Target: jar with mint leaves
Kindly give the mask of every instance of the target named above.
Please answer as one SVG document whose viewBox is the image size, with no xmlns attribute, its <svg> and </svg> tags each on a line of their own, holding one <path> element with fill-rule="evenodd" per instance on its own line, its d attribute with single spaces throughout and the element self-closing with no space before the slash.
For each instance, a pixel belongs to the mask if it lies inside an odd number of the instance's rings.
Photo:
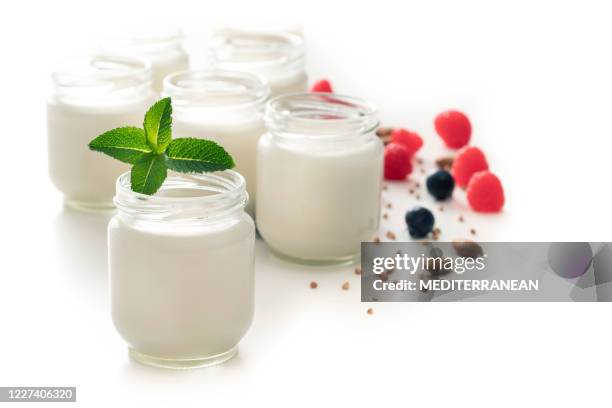
<svg viewBox="0 0 612 408">
<path fill-rule="evenodd" d="M 89 147 L 132 165 L 132 169 L 118 178 L 114 201 L 118 211 L 109 224 L 109 260 L 112 318 L 116 329 L 126 342 L 132 358 L 149 365 L 171 368 L 195 368 L 222 363 L 235 355 L 239 343 L 251 324 L 254 306 L 254 254 L 255 232 L 254 223 L 244 209 L 248 199 L 244 177 L 231 169 L 234 165 L 233 159 L 221 146 L 210 140 L 189 138 L 171 138 L 172 106 L 169 97 L 157 102 L 145 115 L 144 129 L 127 127 L 114 129 L 101 135 L 90 143 Z"/>
</svg>

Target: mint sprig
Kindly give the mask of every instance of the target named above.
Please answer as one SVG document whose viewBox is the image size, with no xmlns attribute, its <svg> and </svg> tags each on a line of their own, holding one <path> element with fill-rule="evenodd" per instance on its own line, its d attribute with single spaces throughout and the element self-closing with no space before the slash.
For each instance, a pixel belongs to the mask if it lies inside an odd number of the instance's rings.
<svg viewBox="0 0 612 408">
<path fill-rule="evenodd" d="M 152 150 L 147 143 L 144 130 L 136 127 L 121 127 L 109 131 L 99 136 L 89 143 L 89 149 L 104 153 L 116 159 L 126 163 L 133 164 L 144 154 L 152 152 Z"/>
<path fill-rule="evenodd" d="M 91 150 L 103 153 L 123 162 L 133 164 L 131 172 L 131 187 L 133 191 L 144 194 L 151 195 L 158 191 L 166 178 L 168 169 L 184 173 L 199 173 L 226 170 L 234 167 L 234 161 L 224 148 L 213 141 L 193 138 L 184 138 L 172 139 L 172 107 L 170 98 L 165 98 L 158 101 L 149 109 L 145 115 L 142 129 L 135 127 L 120 127 L 103 133 L 90 142 L 88 146 Z"/>
<path fill-rule="evenodd" d="M 166 164 L 171 169 L 180 172 L 209 172 L 222 170 L 235 167 L 232 157 L 225 152 L 220 150 L 215 142 L 208 140 L 204 140 L 192 138 L 184 138 L 172 140 L 166 152 Z"/>
<path fill-rule="evenodd" d="M 170 98 L 165 98 L 158 101 L 152 106 L 148 110 L 145 115 L 143 125 L 147 141 L 152 150 L 159 154 L 164 152 L 171 140 L 172 108 Z"/>
<path fill-rule="evenodd" d="M 130 174 L 131 176 L 131 187 L 133 191 L 139 192 L 144 194 L 151 195 L 155 193 L 163 183 L 167 176 L 167 167 L 165 164 L 165 159 L 163 155 L 150 153 L 142 156 L 133 166 Z"/>
</svg>

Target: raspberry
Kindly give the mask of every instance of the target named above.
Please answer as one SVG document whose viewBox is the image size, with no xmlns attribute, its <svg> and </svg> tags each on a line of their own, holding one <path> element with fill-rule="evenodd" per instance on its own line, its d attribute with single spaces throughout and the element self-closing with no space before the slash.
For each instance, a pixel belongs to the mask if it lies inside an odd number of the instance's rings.
<svg viewBox="0 0 612 408">
<path fill-rule="evenodd" d="M 384 156 L 384 177 L 389 180 L 402 180 L 406 178 L 406 176 L 412 172 L 411 159 L 408 148 L 403 145 L 396 143 L 391 143 L 385 147 Z"/>
<path fill-rule="evenodd" d="M 503 207 L 505 200 L 503 187 L 498 177 L 489 171 L 482 171 L 473 175 L 468 185 L 467 192 L 467 198 L 472 209 L 478 212 L 499 212 Z"/>
<path fill-rule="evenodd" d="M 333 90 L 331 84 L 328 80 L 324 79 L 322 79 L 313 84 L 311 91 L 312 92 L 333 93 Z"/>
<path fill-rule="evenodd" d="M 469 120 L 466 115 L 458 111 L 449 110 L 441 113 L 436 117 L 434 123 L 436 131 L 444 141 L 447 146 L 451 148 L 456 149 L 463 147 L 469 142 L 471 135 L 471 125 Z"/>
<path fill-rule="evenodd" d="M 470 179 L 474 173 L 485 170 L 488 170 L 488 163 L 482 151 L 476 147 L 472 147 L 466 146 L 459 151 L 453 162 L 452 169 L 451 171 L 457 185 L 464 189 L 467 186 Z"/>
<path fill-rule="evenodd" d="M 421 137 L 415 132 L 400 128 L 399 128 L 392 131 L 391 136 L 391 142 L 395 142 L 403 145 L 407 147 L 409 151 L 411 156 L 415 154 L 423 145 L 423 141 Z"/>
</svg>

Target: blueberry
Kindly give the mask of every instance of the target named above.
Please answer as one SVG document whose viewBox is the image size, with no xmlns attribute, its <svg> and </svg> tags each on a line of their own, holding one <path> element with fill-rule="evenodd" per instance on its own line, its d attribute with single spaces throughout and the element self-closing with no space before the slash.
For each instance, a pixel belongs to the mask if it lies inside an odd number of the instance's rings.
<svg viewBox="0 0 612 408">
<path fill-rule="evenodd" d="M 424 238 L 432 231 L 434 224 L 434 217 L 431 211 L 422 207 L 416 207 L 406 213 L 405 220 L 411 237 L 416 238 Z"/>
<path fill-rule="evenodd" d="M 454 180 L 452 176 L 448 171 L 444 170 L 439 170 L 434 173 L 430 175 L 427 179 L 426 183 L 429 193 L 433 196 L 438 200 L 444 200 L 448 198 L 452 195 L 454 188 L 455 184 Z"/>
</svg>

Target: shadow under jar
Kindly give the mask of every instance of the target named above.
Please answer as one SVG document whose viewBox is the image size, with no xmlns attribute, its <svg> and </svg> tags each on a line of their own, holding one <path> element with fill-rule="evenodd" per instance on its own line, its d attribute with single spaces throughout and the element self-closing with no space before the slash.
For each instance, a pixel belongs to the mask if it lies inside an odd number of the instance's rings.
<svg viewBox="0 0 612 408">
<path fill-rule="evenodd" d="M 158 94 L 162 90 L 164 78 L 168 75 L 176 72 L 185 70 L 189 68 L 189 57 L 183 46 L 184 35 L 181 30 L 173 29 L 165 30 L 161 29 L 146 33 L 139 33 L 128 37 L 122 38 L 109 39 L 105 40 L 101 46 L 102 51 L 105 53 L 137 57 L 145 59 L 152 64 L 153 82 L 153 88 Z"/>
<path fill-rule="evenodd" d="M 113 199 L 117 177 L 130 168 L 128 165 L 88 149 L 88 143 L 99 135 L 114 128 L 125 126 L 142 126 L 143 116 L 154 100 L 154 94 L 151 87 L 151 71 L 150 64 L 143 60 L 124 57 L 99 55 L 80 59 L 67 60 L 52 73 L 52 90 L 47 106 L 47 124 L 49 172 L 52 181 L 59 191 L 63 193 L 67 205 L 82 210 L 104 209 L 113 207 Z"/>
<path fill-rule="evenodd" d="M 378 123 L 375 108 L 358 98 L 329 94 L 289 94 L 274 99 L 267 105 L 265 118 L 267 133 L 259 140 L 257 162 L 257 184 L 258 204 L 256 210 L 259 232 L 272 251 L 281 257 L 307 264 L 330 264 L 353 262 L 359 253 L 361 241 L 369 241 L 378 228 L 383 167 L 383 145 L 375 133 Z"/>
<path fill-rule="evenodd" d="M 253 217 L 256 198 L 256 161 L 256 150 L 258 140 L 265 131 L 263 120 L 264 105 L 269 96 L 269 87 L 263 78 L 249 73 L 211 70 L 177 72 L 165 79 L 163 94 L 172 98 L 173 106 L 173 136 L 177 138 L 190 137 L 214 140 L 224 147 L 232 156 L 236 165 L 235 170 L 245 177 L 249 199 L 246 210 Z"/>
<path fill-rule="evenodd" d="M 159 191 L 153 196 L 139 194 L 130 190 L 130 174 L 126 173 L 118 179 L 115 201 L 119 213 L 109 222 L 109 258 L 112 316 L 115 327 L 129 346 L 130 355 L 136 360 L 149 365 L 171 368 L 195 368 L 222 363 L 236 354 L 238 343 L 251 325 L 254 308 L 254 252 L 255 232 L 253 220 L 243 211 L 247 196 L 244 179 L 240 174 L 230 170 L 200 175 L 169 175 Z"/>
<path fill-rule="evenodd" d="M 261 75 L 269 82 L 272 96 L 290 93 L 303 92 L 307 91 L 307 76 L 305 70 L 305 56 L 303 38 L 299 35 L 291 33 L 270 33 L 230 29 L 218 30 L 213 37 L 210 52 L 210 58 L 212 66 L 218 69 L 237 71 L 250 72 Z"/>
</svg>

